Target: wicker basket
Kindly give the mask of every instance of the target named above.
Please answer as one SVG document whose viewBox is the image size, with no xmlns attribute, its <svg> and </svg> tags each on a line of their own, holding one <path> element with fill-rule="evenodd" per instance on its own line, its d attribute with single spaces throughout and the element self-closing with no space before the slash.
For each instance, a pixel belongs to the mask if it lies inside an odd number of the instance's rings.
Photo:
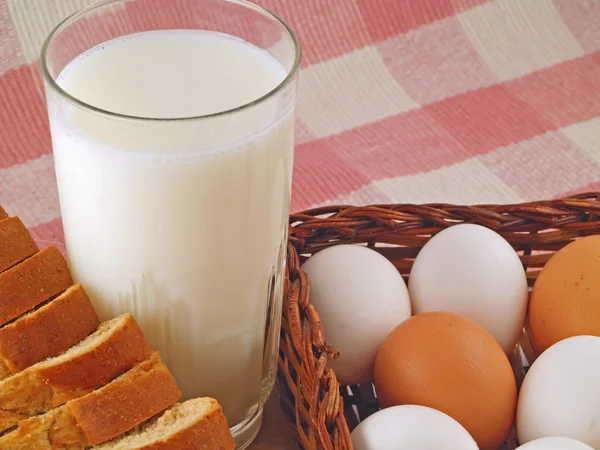
<svg viewBox="0 0 600 450">
<path fill-rule="evenodd" d="M 290 234 L 279 358 L 278 383 L 283 410 L 293 424 L 299 446 L 304 449 L 352 449 L 350 431 L 361 421 L 380 408 L 371 386 L 340 386 L 333 371 L 328 365 L 328 361 L 337 356 L 336 350 L 328 345 L 318 314 L 310 301 L 309 282 L 299 266 L 312 254 L 333 245 L 345 243 L 362 244 L 374 248 L 391 260 L 406 279 L 418 252 L 431 236 L 445 228 L 463 222 L 479 224 L 499 232 L 517 251 L 526 269 L 529 286 L 533 285 L 538 273 L 554 252 L 579 237 L 600 233 L 600 193 L 587 193 L 558 200 L 509 205 L 458 206 L 443 204 L 415 205 L 407 204 L 357 207 L 347 206 L 331 206 L 295 214 L 290 217 Z M 525 372 L 520 347 L 530 362 L 535 358 L 525 330 L 519 344 L 510 357 L 519 387 Z M 512 450 L 518 446 L 514 431 L 503 448 Z"/>
</svg>

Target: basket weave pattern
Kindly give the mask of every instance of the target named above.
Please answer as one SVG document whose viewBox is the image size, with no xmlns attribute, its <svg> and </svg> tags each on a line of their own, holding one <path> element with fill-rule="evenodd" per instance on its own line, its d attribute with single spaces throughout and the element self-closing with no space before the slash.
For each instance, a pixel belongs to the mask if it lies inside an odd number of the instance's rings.
<svg viewBox="0 0 600 450">
<path fill-rule="evenodd" d="M 600 193 L 593 192 L 556 200 L 507 205 L 458 206 L 445 204 L 413 205 L 409 204 L 368 206 L 363 207 L 339 206 L 324 207 L 292 215 L 290 219 L 290 233 L 279 358 L 278 383 L 283 410 L 293 424 L 299 446 L 304 449 L 352 449 L 350 431 L 362 420 L 380 409 L 372 385 L 340 386 L 335 374 L 328 364 L 329 360 L 338 356 L 337 351 L 328 344 L 318 313 L 310 301 L 310 286 L 306 276 L 299 266 L 314 253 L 337 244 L 363 244 L 375 249 L 388 258 L 398 269 L 406 281 L 417 253 L 431 237 L 443 229 L 458 223 L 471 223 L 485 226 L 501 234 L 518 253 L 527 273 L 528 284 L 532 286 L 540 270 L 555 252 L 576 238 L 600 233 Z M 519 387 L 525 372 L 519 350 L 520 346 L 530 362 L 535 358 L 525 331 L 518 346 L 510 357 Z M 518 445 L 513 431 L 504 447 L 511 450 Z"/>
</svg>

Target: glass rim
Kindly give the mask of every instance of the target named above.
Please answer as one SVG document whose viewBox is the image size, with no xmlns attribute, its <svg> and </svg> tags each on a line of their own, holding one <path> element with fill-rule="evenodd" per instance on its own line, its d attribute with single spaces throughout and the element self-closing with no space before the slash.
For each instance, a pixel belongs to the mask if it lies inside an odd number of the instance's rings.
<svg viewBox="0 0 600 450">
<path fill-rule="evenodd" d="M 295 53 L 293 65 L 287 73 L 285 78 L 276 86 L 261 97 L 236 107 L 214 113 L 193 116 L 173 117 L 164 118 L 130 115 L 108 110 L 94 106 L 72 95 L 60 86 L 50 72 L 47 61 L 47 53 L 50 44 L 63 28 L 89 12 L 101 7 L 115 3 L 124 3 L 137 0 L 103 0 L 81 9 L 67 16 L 57 24 L 45 39 L 41 48 L 40 59 L 40 64 L 43 77 L 50 88 L 57 93 L 65 100 L 74 105 L 88 111 L 105 116 L 132 121 L 144 121 L 171 122 L 190 121 L 215 118 L 240 112 L 262 103 L 283 90 L 292 82 L 300 68 L 302 56 L 302 49 L 297 35 L 286 22 L 270 10 L 246 0 L 218 0 L 224 2 L 231 3 L 254 10 L 268 17 L 280 25 L 292 40 Z"/>
</svg>

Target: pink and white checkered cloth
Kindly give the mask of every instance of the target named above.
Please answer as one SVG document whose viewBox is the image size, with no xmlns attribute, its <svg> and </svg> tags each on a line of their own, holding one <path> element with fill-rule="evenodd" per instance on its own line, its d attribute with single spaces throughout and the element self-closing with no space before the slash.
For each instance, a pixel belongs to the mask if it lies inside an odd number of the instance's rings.
<svg viewBox="0 0 600 450">
<path fill-rule="evenodd" d="M 288 21 L 299 35 L 305 52 L 298 107 L 297 144 L 294 176 L 293 211 L 327 203 L 430 202 L 476 203 L 487 202 L 501 203 L 554 197 L 585 190 L 600 190 L 600 0 L 260 0 L 262 4 Z M 63 240 L 38 58 L 41 42 L 56 22 L 72 11 L 93 2 L 89 0 L 0 0 L 0 203 L 12 214 L 19 215 L 40 241 L 59 243 Z"/>
</svg>

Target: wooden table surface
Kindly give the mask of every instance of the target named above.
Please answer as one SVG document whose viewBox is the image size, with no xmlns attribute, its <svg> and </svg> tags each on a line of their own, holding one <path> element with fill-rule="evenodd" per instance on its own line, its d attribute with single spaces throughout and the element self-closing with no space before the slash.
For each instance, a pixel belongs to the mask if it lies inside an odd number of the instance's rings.
<svg viewBox="0 0 600 450">
<path fill-rule="evenodd" d="M 278 394 L 275 390 L 266 404 L 262 428 L 253 444 L 249 448 L 249 450 L 297 450 L 292 435 L 292 428 L 287 419 L 280 410 Z"/>
</svg>

